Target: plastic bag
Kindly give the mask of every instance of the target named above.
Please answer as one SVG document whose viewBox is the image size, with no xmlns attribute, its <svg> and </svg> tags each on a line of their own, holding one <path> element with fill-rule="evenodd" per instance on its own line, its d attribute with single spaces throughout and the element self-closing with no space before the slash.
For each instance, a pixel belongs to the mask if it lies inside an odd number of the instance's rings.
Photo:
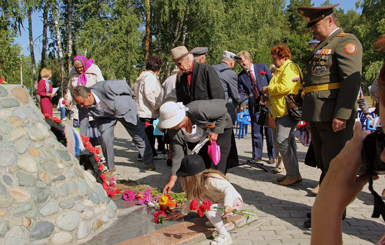
<svg viewBox="0 0 385 245">
<path fill-rule="evenodd" d="M 220 151 L 220 146 L 216 144 L 216 141 L 212 141 L 208 147 L 208 155 L 209 155 L 212 162 L 216 165 L 218 165 L 221 156 Z"/>
</svg>

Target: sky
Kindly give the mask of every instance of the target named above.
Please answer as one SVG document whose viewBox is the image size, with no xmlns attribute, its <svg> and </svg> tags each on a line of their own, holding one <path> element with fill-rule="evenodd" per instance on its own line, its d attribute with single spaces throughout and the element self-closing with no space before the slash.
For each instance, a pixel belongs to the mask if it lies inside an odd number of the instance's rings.
<svg viewBox="0 0 385 245">
<path fill-rule="evenodd" d="M 32 20 L 33 26 L 32 28 L 33 32 L 34 46 L 35 58 L 36 62 L 39 62 L 41 58 L 41 48 L 42 50 L 41 36 L 43 27 L 42 16 L 42 12 L 34 12 L 32 16 Z M 21 35 L 14 40 L 22 47 L 23 47 L 22 54 L 29 57 L 29 44 L 25 44 L 29 42 L 29 36 L 27 26 L 28 28 L 28 22 L 26 19 L 24 22 L 24 28 L 22 28 Z M 351 9 L 358 11 L 356 12 L 361 12 L 361 10 L 356 10 L 355 5 L 356 0 L 331 0 L 330 2 L 333 4 L 340 3 L 340 6 L 336 8 L 342 8 L 346 12 Z M 326 0 L 312 0 L 312 3 L 314 3 L 314 7 L 319 7 Z M 286 5 L 290 3 L 290 0 L 286 0 Z"/>
</svg>

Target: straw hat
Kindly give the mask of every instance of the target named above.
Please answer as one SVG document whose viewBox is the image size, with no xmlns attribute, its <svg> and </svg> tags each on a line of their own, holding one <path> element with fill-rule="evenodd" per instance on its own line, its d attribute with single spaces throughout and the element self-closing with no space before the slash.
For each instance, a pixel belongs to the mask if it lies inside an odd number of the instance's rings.
<svg viewBox="0 0 385 245">
<path fill-rule="evenodd" d="M 185 108 L 182 103 L 180 103 L 170 102 L 172 101 L 164 103 L 160 108 L 159 111 L 160 113 L 158 127 L 161 128 L 165 129 L 169 129 L 179 124 L 184 118 L 186 114 L 185 109 Z"/>
<path fill-rule="evenodd" d="M 204 161 L 202 157 L 196 154 L 191 154 L 193 155 L 188 155 L 186 156 L 182 159 L 180 167 L 178 171 L 176 172 L 177 176 L 189 176 L 197 174 L 204 171 L 206 168 Z"/>
<path fill-rule="evenodd" d="M 179 46 L 177 47 L 176 47 L 171 50 L 172 60 L 175 61 L 181 59 L 186 56 L 190 53 L 185 46 Z"/>
</svg>

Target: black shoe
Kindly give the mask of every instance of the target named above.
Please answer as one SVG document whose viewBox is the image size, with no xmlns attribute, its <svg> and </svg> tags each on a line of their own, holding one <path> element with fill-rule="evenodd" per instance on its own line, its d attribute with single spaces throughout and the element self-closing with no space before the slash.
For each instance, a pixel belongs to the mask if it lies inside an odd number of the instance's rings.
<svg viewBox="0 0 385 245">
<path fill-rule="evenodd" d="M 172 160 L 171 159 L 167 159 L 167 166 L 172 166 Z"/>
<path fill-rule="evenodd" d="M 311 217 L 311 212 L 308 212 L 306 215 L 306 217 L 310 219 Z"/>
<path fill-rule="evenodd" d="M 303 224 L 304 227 L 307 228 L 311 228 L 311 219 L 307 219 L 309 220 L 306 220 Z"/>
</svg>

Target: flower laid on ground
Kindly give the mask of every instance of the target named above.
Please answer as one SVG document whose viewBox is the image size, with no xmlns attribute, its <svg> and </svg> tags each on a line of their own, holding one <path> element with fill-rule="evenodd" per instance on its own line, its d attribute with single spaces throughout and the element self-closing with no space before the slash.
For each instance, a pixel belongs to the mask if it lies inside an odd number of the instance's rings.
<svg viewBox="0 0 385 245">
<path fill-rule="evenodd" d="M 301 78 L 297 77 L 291 80 L 294 82 L 296 82 L 300 80 L 300 79 Z"/>
<path fill-rule="evenodd" d="M 166 213 L 163 211 L 157 211 L 156 210 L 154 219 L 155 223 L 159 224 L 157 223 L 163 223 L 161 224 L 165 223 L 165 220 L 167 217 Z"/>
<path fill-rule="evenodd" d="M 156 197 L 151 194 L 151 189 L 148 189 L 144 192 L 143 192 L 127 190 L 123 193 L 123 199 L 126 201 L 137 201 L 137 204 L 142 205 L 144 204 L 147 205 L 150 203 L 155 201 Z"/>
<path fill-rule="evenodd" d="M 109 184 L 111 187 L 116 187 L 117 186 L 116 179 L 117 179 L 116 176 L 112 176 L 110 179 Z"/>
</svg>

